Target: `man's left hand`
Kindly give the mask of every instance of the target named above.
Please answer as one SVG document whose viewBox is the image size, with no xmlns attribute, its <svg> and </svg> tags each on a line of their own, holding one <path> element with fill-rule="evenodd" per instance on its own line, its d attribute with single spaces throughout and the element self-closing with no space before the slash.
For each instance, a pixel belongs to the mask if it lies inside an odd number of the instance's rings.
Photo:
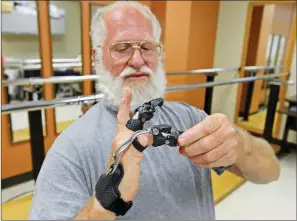
<svg viewBox="0 0 297 221">
<path fill-rule="evenodd" d="M 236 128 L 225 115 L 221 114 L 214 114 L 208 116 L 201 122 L 186 131 L 179 137 L 178 142 L 180 146 L 179 153 L 189 158 L 193 162 L 197 165 L 203 167 L 207 167 L 211 168 L 215 167 L 231 165 L 235 163 L 241 151 L 238 144 L 239 136 L 238 132 Z"/>
</svg>

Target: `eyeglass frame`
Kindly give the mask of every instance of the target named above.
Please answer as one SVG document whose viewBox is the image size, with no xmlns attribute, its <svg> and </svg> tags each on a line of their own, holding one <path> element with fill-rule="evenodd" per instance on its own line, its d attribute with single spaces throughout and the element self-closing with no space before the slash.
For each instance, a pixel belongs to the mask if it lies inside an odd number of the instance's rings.
<svg viewBox="0 0 297 221">
<path fill-rule="evenodd" d="M 142 41 L 136 45 L 132 45 L 132 44 L 136 42 L 134 41 L 120 41 L 112 43 L 109 47 L 107 47 L 109 50 L 109 54 L 111 58 L 116 59 L 118 58 L 114 58 L 111 54 L 112 53 L 111 48 L 115 45 L 120 43 L 124 43 L 131 44 L 133 49 L 128 59 L 126 60 L 129 61 L 134 53 L 135 49 L 138 49 L 142 58 L 142 59 L 146 60 L 143 57 L 141 50 L 141 45 L 145 43 L 152 43 L 158 47 L 159 47 L 160 51 L 158 56 L 160 56 L 162 52 L 162 48 L 161 43 L 157 42 L 158 41 L 145 40 L 143 41 Z M 99 45 L 96 47 L 103 48 L 104 48 L 103 46 Z"/>
</svg>

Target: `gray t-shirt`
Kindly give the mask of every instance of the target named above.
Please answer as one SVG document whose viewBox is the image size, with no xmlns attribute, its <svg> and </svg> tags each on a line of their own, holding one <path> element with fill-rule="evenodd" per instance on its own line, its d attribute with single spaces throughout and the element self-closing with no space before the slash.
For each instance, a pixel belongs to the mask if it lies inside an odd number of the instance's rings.
<svg viewBox="0 0 297 221">
<path fill-rule="evenodd" d="M 29 219 L 73 219 L 94 193 L 94 188 L 101 174 L 105 172 L 109 159 L 112 142 L 116 132 L 117 114 L 100 103 L 97 103 L 79 119 L 71 125 L 60 134 L 47 154 L 35 186 Z M 132 219 L 136 220 L 145 219 L 208 220 L 215 220 L 212 186 L 210 169 L 202 168 L 195 165 L 187 158 L 178 154 L 178 148 L 165 146 L 148 148 L 144 152 L 144 156 L 141 166 L 141 178 L 139 190 L 131 208 L 124 217 L 119 215 L 118 219 Z M 164 102 L 162 109 L 158 108 L 152 120 L 148 122 L 149 128 L 156 124 L 167 123 L 179 130 L 185 130 L 194 126 L 207 116 L 204 112 L 182 102 Z"/>
</svg>

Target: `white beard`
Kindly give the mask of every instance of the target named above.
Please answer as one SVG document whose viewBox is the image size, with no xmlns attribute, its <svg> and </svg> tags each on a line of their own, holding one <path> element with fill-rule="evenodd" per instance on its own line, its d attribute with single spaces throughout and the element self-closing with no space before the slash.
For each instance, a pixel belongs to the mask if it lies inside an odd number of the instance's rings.
<svg viewBox="0 0 297 221">
<path fill-rule="evenodd" d="M 163 64 L 160 60 L 156 72 L 154 73 L 147 66 L 143 66 L 140 71 L 150 74 L 149 78 L 145 81 L 123 82 L 124 77 L 131 74 L 135 72 L 135 69 L 130 67 L 125 68 L 119 76 L 113 77 L 109 71 L 105 67 L 101 62 L 95 64 L 96 72 L 100 78 L 96 84 L 96 91 L 105 95 L 103 101 L 105 105 L 114 110 L 118 111 L 119 106 L 125 87 L 131 88 L 132 92 L 132 99 L 130 108 L 132 112 L 143 103 L 159 97 L 164 97 L 167 82 L 165 72 L 163 68 Z"/>
</svg>

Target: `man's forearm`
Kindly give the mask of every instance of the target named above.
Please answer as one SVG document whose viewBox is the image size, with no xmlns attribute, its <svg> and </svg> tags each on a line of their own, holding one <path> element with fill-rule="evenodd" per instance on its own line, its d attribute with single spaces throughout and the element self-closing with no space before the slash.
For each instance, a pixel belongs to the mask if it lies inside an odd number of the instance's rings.
<svg viewBox="0 0 297 221">
<path fill-rule="evenodd" d="M 103 208 L 100 204 L 96 199 L 95 197 L 92 197 L 85 206 L 85 207 L 81 209 L 81 210 L 78 214 L 74 219 L 75 220 L 115 220 L 116 218 L 116 214 Z"/>
<path fill-rule="evenodd" d="M 238 129 L 239 137 L 239 149 L 240 149 L 238 158 L 236 162 L 231 169 L 231 173 L 232 172 L 254 183 L 268 183 L 277 180 L 279 176 L 280 172 L 280 168 L 279 163 L 271 146 L 268 142 L 263 139 L 251 136 L 249 133 L 241 129 Z"/>
</svg>

